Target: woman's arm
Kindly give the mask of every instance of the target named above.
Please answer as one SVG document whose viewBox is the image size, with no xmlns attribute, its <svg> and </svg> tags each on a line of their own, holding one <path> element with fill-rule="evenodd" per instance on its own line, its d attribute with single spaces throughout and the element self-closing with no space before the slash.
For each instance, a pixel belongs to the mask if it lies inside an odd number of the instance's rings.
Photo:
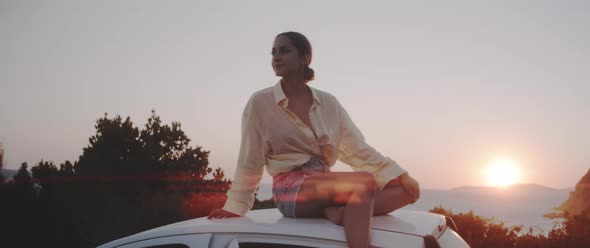
<svg viewBox="0 0 590 248">
<path fill-rule="evenodd" d="M 215 209 L 211 211 L 208 216 L 208 219 L 218 219 L 235 217 L 239 217 L 241 216 L 222 209 Z"/>
<path fill-rule="evenodd" d="M 402 186 L 407 193 L 413 197 L 413 199 L 412 204 L 417 201 L 420 197 L 420 191 L 419 184 L 414 178 L 410 177 L 408 173 L 404 173 L 399 177 L 401 186 Z"/>
<path fill-rule="evenodd" d="M 351 166 L 356 171 L 364 171 L 369 172 L 375 176 L 379 188 L 382 188 L 393 179 L 397 178 L 406 172 L 392 159 L 384 156 L 378 152 L 372 147 L 367 144 L 364 137 L 361 132 L 353 122 L 345 109 L 337 102 L 338 107 L 340 114 L 340 121 L 341 125 L 340 130 L 341 140 L 338 149 L 338 159 Z"/>
<path fill-rule="evenodd" d="M 248 210 L 252 208 L 255 198 L 254 193 L 260 182 L 262 177 L 263 169 L 265 162 L 266 146 L 262 139 L 262 135 L 259 126 L 259 118 L 256 117 L 254 97 L 251 97 L 244 110 L 242 118 L 242 133 L 239 156 L 237 163 L 237 167 L 231 187 L 227 194 L 227 199 L 223 208 L 213 210 L 208 217 L 226 217 L 243 216 Z"/>
</svg>

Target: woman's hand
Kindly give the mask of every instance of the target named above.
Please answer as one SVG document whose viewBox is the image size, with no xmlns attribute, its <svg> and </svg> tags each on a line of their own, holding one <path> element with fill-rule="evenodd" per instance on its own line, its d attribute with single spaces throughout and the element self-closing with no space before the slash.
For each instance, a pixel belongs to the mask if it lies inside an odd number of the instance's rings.
<svg viewBox="0 0 590 248">
<path fill-rule="evenodd" d="M 207 218 L 210 219 L 218 219 L 236 217 L 241 217 L 241 216 L 230 212 L 222 209 L 213 209 L 209 214 Z"/>
<path fill-rule="evenodd" d="M 418 182 L 417 182 L 414 178 L 410 177 L 408 173 L 404 173 L 399 177 L 401 186 L 403 187 L 405 191 L 413 197 L 413 201 L 410 203 L 412 204 L 416 202 L 419 199 L 420 195 L 420 191 Z"/>
</svg>

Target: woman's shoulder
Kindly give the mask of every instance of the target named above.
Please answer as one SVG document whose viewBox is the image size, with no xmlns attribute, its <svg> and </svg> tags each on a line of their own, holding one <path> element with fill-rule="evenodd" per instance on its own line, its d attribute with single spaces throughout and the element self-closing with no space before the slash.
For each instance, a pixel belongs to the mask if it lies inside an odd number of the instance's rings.
<svg viewBox="0 0 590 248">
<path fill-rule="evenodd" d="M 265 105 L 269 101 L 275 101 L 276 90 L 274 86 L 270 86 L 256 91 L 252 93 L 248 101 L 250 104 L 265 103 Z M 322 103 L 330 105 L 338 105 L 340 104 L 336 96 L 326 91 L 315 88 L 310 86 L 314 96 Z"/>
<path fill-rule="evenodd" d="M 317 97 L 320 102 L 320 104 L 324 103 L 331 104 L 339 104 L 339 103 L 336 97 L 332 94 L 323 90 L 318 89 L 316 88 L 310 87 L 312 90 L 314 94 L 314 97 Z"/>
<path fill-rule="evenodd" d="M 249 105 L 253 107 L 263 105 L 268 105 L 269 101 L 272 101 L 273 98 L 274 100 L 272 87 L 269 87 L 258 90 L 251 94 L 247 102 L 247 105 Z"/>
<path fill-rule="evenodd" d="M 253 93 L 252 92 L 251 98 L 255 98 L 266 97 L 272 96 L 273 92 L 273 87 L 271 86 L 272 87 L 267 87 L 258 90 Z"/>
</svg>

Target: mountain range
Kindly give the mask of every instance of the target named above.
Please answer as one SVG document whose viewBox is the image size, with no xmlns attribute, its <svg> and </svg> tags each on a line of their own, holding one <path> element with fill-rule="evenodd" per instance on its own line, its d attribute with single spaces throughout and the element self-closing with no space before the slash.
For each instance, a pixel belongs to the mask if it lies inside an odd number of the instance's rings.
<svg viewBox="0 0 590 248">
<path fill-rule="evenodd" d="M 18 171 L 17 170 L 7 169 L 2 169 L 0 172 L 1 173 L 5 180 L 9 180 L 10 179 L 15 175 L 16 175 Z"/>
</svg>

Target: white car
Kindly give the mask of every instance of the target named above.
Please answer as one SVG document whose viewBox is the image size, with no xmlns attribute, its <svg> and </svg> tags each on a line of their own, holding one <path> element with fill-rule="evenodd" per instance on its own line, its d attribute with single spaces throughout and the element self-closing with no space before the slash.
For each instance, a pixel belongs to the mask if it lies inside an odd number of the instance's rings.
<svg viewBox="0 0 590 248">
<path fill-rule="evenodd" d="M 243 217 L 220 219 L 197 218 L 160 227 L 123 238 L 102 245 L 98 248 L 109 248 L 113 247 L 128 248 L 194 248 L 199 247 L 220 248 L 269 247 L 288 248 L 325 247 L 335 248 L 348 247 L 345 238 L 343 227 L 334 224 L 326 219 L 316 218 L 311 219 L 303 218 L 299 219 L 283 217 L 277 209 L 252 210 Z M 448 226 L 444 216 L 431 213 L 411 211 L 400 209 L 388 215 L 374 217 L 372 222 L 371 243 L 372 247 L 397 247 L 408 248 L 455 247 L 460 248 L 469 247 L 465 241 Z"/>
</svg>

